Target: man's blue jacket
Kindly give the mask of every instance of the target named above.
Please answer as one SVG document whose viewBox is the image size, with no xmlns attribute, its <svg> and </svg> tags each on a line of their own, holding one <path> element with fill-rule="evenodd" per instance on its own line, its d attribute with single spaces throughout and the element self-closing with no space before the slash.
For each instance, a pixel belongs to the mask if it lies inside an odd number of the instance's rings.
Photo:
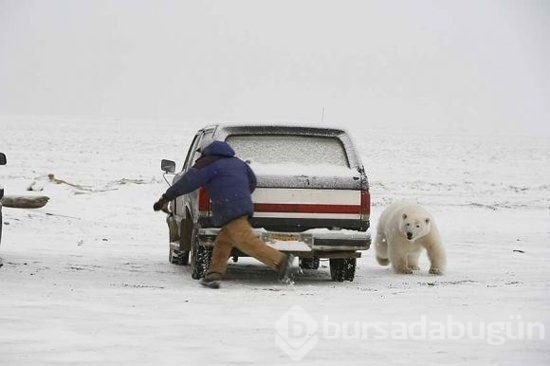
<svg viewBox="0 0 550 366">
<path fill-rule="evenodd" d="M 200 187 L 205 187 L 209 194 L 212 204 L 214 224 L 222 226 L 236 218 L 247 215 L 252 217 L 254 210 L 251 195 L 256 186 L 256 177 L 250 167 L 240 159 L 234 156 L 235 152 L 226 142 L 215 141 L 202 150 L 202 155 L 190 169 L 174 184 L 165 192 L 165 199 L 172 200 L 178 196 L 192 192 Z"/>
</svg>

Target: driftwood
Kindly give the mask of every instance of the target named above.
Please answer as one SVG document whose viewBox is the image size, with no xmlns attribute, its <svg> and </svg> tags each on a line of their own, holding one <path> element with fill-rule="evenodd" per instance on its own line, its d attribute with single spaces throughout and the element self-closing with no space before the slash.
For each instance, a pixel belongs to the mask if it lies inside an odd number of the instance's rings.
<svg viewBox="0 0 550 366">
<path fill-rule="evenodd" d="M 0 201 L 4 207 L 17 208 L 39 208 L 44 207 L 47 203 L 50 197 L 44 196 L 25 196 L 9 195 L 5 195 Z"/>
<path fill-rule="evenodd" d="M 93 191 L 92 187 L 75 184 L 71 183 L 61 179 L 56 178 L 54 174 L 53 173 L 49 173 L 48 176 L 49 181 L 56 184 L 64 184 L 77 188 L 77 189 L 89 191 Z"/>
</svg>

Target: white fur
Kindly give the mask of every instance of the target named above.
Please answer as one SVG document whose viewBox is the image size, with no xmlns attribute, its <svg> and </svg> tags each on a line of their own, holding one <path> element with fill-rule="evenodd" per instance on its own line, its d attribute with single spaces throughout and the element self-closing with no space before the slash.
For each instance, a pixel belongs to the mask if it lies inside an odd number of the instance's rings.
<svg viewBox="0 0 550 366">
<path fill-rule="evenodd" d="M 429 272 L 433 274 L 442 274 L 446 265 L 446 256 L 438 230 L 432 216 L 423 208 L 417 204 L 400 201 L 392 204 L 383 211 L 378 222 L 375 244 L 376 258 L 381 265 L 391 264 L 396 273 L 411 274 L 414 270 L 418 270 L 418 259 L 423 248 L 426 248 L 431 265 Z"/>
</svg>

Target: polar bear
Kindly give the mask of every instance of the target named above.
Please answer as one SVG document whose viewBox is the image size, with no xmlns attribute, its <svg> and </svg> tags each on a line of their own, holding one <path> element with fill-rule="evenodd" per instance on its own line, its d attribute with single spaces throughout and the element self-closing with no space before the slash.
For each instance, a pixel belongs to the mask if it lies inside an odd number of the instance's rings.
<svg viewBox="0 0 550 366">
<path fill-rule="evenodd" d="M 418 269 L 418 259 L 423 247 L 426 249 L 431 265 L 429 273 L 434 274 L 442 274 L 446 264 L 446 255 L 441 242 L 440 236 L 432 216 L 423 208 L 417 204 L 403 201 L 399 201 L 392 204 L 385 209 L 381 215 L 378 223 L 375 244 L 376 258 L 379 264 L 386 266 L 390 263 L 396 273 L 409 274 Z"/>
</svg>

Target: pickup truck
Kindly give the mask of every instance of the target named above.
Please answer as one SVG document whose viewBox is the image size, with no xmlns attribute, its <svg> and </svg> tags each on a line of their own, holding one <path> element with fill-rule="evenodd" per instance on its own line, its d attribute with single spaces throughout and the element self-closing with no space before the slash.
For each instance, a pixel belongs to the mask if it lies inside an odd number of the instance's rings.
<svg viewBox="0 0 550 366">
<path fill-rule="evenodd" d="M 193 138 L 180 172 L 174 175 L 173 182 L 177 181 L 195 162 L 201 155 L 197 150 L 204 138 L 225 141 L 235 150 L 236 156 L 249 163 L 257 178 L 257 187 L 252 196 L 255 212 L 250 221 L 255 233 L 268 244 L 284 252 L 289 252 L 299 257 L 299 266 L 304 269 L 318 269 L 320 259 L 329 259 L 331 279 L 335 281 L 354 281 L 356 260 L 371 245 L 370 227 L 370 201 L 369 184 L 364 168 L 348 134 L 342 129 L 270 125 L 212 125 L 200 129 Z M 209 264 L 215 238 L 220 229 L 212 223 L 210 203 L 208 193 L 203 187 L 192 193 L 181 196 L 170 202 L 166 209 L 169 234 L 169 262 L 179 265 L 192 265 L 192 278 L 198 279 L 204 276 Z M 163 159 L 160 165 L 165 174 L 175 173 L 175 161 Z M 246 255 L 234 248 L 232 255 L 233 262 Z"/>
</svg>

